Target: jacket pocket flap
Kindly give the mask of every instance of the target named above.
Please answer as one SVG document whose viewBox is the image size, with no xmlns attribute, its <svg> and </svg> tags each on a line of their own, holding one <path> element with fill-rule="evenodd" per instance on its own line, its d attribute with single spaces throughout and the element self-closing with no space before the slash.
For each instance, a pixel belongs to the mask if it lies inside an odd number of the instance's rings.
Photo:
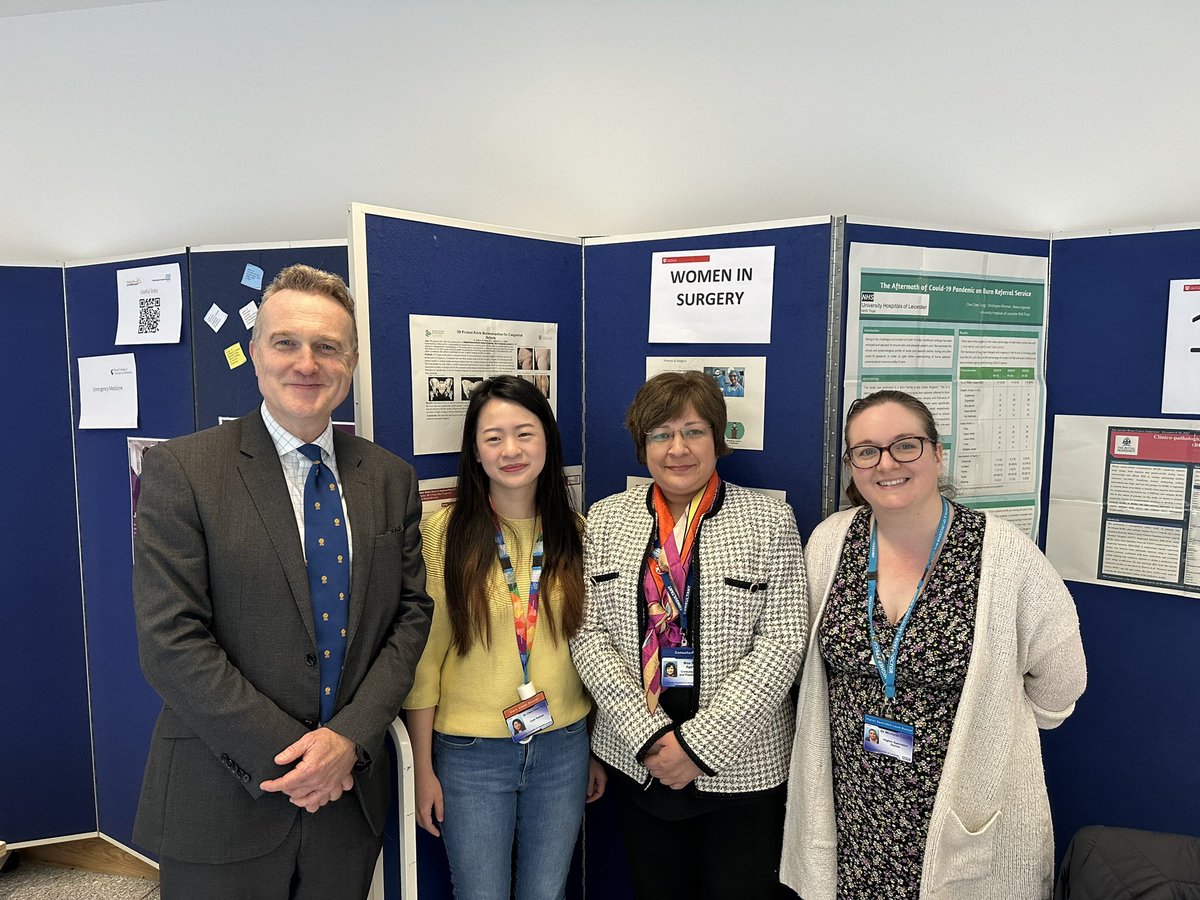
<svg viewBox="0 0 1200 900">
<path fill-rule="evenodd" d="M 741 579 L 729 577 L 725 577 L 724 582 L 726 586 L 754 592 L 765 590 L 768 586 L 768 582 L 755 580 Z"/>
</svg>

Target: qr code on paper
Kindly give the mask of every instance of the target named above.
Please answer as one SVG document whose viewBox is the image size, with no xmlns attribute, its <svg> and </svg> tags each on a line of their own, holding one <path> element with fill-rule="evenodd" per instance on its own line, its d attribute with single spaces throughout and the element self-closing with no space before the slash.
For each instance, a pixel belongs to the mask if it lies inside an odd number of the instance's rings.
<svg viewBox="0 0 1200 900">
<path fill-rule="evenodd" d="M 161 308 L 161 299 L 157 297 L 141 297 L 140 302 L 140 310 L 138 330 L 138 334 L 153 334 L 158 332 L 160 328 Z"/>
</svg>

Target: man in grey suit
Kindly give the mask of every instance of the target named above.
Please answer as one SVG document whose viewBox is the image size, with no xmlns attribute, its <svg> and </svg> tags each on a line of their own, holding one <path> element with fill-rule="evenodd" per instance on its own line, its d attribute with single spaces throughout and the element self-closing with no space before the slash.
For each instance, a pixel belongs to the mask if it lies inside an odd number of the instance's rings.
<svg viewBox="0 0 1200 900">
<path fill-rule="evenodd" d="M 353 301 L 341 278 L 309 267 L 292 265 L 266 289 L 249 346 L 264 403 L 242 419 L 156 446 L 145 454 L 135 550 L 134 595 L 142 669 L 164 702 L 152 739 L 134 831 L 135 841 L 160 855 L 163 898 L 346 898 L 366 896 L 392 789 L 383 735 L 408 692 L 427 635 L 432 604 L 425 590 L 419 531 L 420 505 L 414 472 L 408 464 L 366 440 L 331 429 L 331 412 L 347 395 L 358 358 Z M 338 533 L 333 593 L 324 593 L 315 532 Z M 319 490 L 330 520 L 318 527 L 309 516 L 305 490 Z"/>
</svg>

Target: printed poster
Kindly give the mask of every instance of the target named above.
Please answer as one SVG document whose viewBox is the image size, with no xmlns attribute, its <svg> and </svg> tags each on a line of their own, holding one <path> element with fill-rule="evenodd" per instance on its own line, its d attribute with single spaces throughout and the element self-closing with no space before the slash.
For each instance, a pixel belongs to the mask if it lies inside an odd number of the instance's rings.
<svg viewBox="0 0 1200 900">
<path fill-rule="evenodd" d="M 493 375 L 512 374 L 531 382 L 545 395 L 557 417 L 558 323 L 525 322 L 478 318 L 410 315 L 411 379 L 414 454 L 458 452 L 461 446 L 463 420 L 471 393 L 480 382 Z"/>
<path fill-rule="evenodd" d="M 1065 579 L 1200 597 L 1200 420 L 1056 416 L 1046 546 L 1048 559 Z"/>
<path fill-rule="evenodd" d="M 853 243 L 850 251 L 842 422 L 852 400 L 881 389 L 900 390 L 918 397 L 930 408 L 945 446 L 947 474 L 957 488 L 959 502 L 1009 519 L 1032 536 L 1036 533 L 1039 512 L 1045 401 L 1045 335 L 1048 307 L 1046 258 L 971 251 Z"/>
<path fill-rule="evenodd" d="M 759 356 L 741 357 L 648 357 L 646 363 L 646 380 L 663 372 L 702 371 L 716 383 L 725 398 L 728 418 L 725 435 L 726 442 L 731 449 L 763 450 L 764 436 L 765 382 L 766 358 Z"/>
</svg>

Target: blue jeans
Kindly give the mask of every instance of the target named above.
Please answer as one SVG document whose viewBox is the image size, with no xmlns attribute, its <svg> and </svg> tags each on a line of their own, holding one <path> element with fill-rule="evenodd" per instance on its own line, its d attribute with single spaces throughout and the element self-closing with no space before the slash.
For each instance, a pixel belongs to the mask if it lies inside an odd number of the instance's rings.
<svg viewBox="0 0 1200 900">
<path fill-rule="evenodd" d="M 561 900 L 583 814 L 587 786 L 589 745 L 585 719 L 559 729 L 535 735 L 528 744 L 520 745 L 507 738 L 475 738 L 434 733 L 433 764 L 443 790 L 444 820 L 441 827 L 456 897 L 477 900 Z M 514 894 L 512 868 L 514 837 L 516 845 L 516 873 Z"/>
</svg>

